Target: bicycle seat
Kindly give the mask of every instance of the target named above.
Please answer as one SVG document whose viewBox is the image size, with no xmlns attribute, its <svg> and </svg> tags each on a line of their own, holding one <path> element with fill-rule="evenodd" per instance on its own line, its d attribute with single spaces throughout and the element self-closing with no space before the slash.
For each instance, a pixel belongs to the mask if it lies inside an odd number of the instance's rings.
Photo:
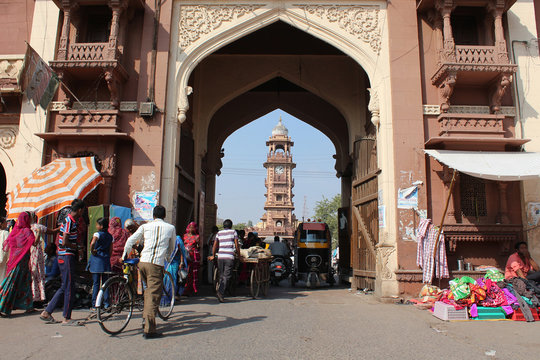
<svg viewBox="0 0 540 360">
<path fill-rule="evenodd" d="M 137 265 L 139 263 L 140 259 L 139 258 L 135 258 L 133 259 L 127 259 L 123 261 L 124 264 L 135 265 Z"/>
</svg>

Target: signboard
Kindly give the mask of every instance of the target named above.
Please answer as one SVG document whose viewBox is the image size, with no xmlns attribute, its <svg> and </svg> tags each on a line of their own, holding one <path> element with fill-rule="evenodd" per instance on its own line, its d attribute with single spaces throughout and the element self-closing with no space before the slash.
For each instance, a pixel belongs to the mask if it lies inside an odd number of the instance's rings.
<svg viewBox="0 0 540 360">
<path fill-rule="evenodd" d="M 153 211 L 154 207 L 158 205 L 159 191 L 144 191 L 142 192 L 135 192 L 133 199 L 133 219 L 136 221 L 148 221 L 153 220 Z"/>
</svg>

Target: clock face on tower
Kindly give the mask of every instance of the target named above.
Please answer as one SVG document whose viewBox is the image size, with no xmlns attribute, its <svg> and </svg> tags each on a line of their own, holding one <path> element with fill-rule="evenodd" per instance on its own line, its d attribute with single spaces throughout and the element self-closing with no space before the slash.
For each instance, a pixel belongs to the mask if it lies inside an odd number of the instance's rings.
<svg viewBox="0 0 540 360">
<path fill-rule="evenodd" d="M 283 174 L 284 170 L 284 167 L 282 166 L 276 166 L 275 170 L 277 174 Z"/>
</svg>

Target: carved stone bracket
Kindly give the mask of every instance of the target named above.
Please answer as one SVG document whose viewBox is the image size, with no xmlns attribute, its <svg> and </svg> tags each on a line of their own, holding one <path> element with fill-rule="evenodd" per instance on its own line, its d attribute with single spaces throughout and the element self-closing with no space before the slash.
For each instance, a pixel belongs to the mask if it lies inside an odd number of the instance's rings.
<svg viewBox="0 0 540 360">
<path fill-rule="evenodd" d="M 9 149 L 13 147 L 16 143 L 17 132 L 18 132 L 17 128 L 13 127 L 0 127 L 0 148 L 5 149 Z"/>
<path fill-rule="evenodd" d="M 368 109 L 371 113 L 372 114 L 371 121 L 377 128 L 380 122 L 380 106 L 378 94 L 377 90 L 371 88 L 367 88 L 370 94 L 370 99 L 368 107 Z"/>
<path fill-rule="evenodd" d="M 112 154 L 107 156 L 102 160 L 102 168 L 101 173 L 106 177 L 115 177 L 116 174 L 117 158 L 116 154 Z"/>
<path fill-rule="evenodd" d="M 212 5 L 207 4 L 203 5 L 181 5 L 180 10 L 179 33 L 179 46 L 184 49 L 204 36 L 212 32 L 218 28 L 224 23 L 233 21 L 264 6 L 265 5 Z"/>
<path fill-rule="evenodd" d="M 513 77 L 512 73 L 504 73 L 499 76 L 492 89 L 492 94 L 490 100 L 490 108 L 492 113 L 498 113 L 501 109 L 501 101 L 507 89 L 510 85 Z"/>
<path fill-rule="evenodd" d="M 110 68 L 105 70 L 105 78 L 110 93 L 111 99 L 111 104 L 113 108 L 118 109 L 120 104 L 120 99 L 119 95 L 120 83 L 118 76 L 113 68 Z"/>
<path fill-rule="evenodd" d="M 439 86 L 439 91 L 441 102 L 440 109 L 441 107 L 441 112 L 445 113 L 448 112 L 450 105 L 450 97 L 452 96 L 457 79 L 457 72 L 450 72 L 444 80 Z"/>
<path fill-rule="evenodd" d="M 189 109 L 189 103 L 188 96 L 192 94 L 193 90 L 192 87 L 188 86 L 180 93 L 179 98 L 179 105 L 178 109 L 177 118 L 180 123 L 184 123 L 186 119 L 186 114 Z"/>
<path fill-rule="evenodd" d="M 380 7 L 369 6 L 333 5 L 308 5 L 299 7 L 309 14 L 315 15 L 321 19 L 325 19 L 332 23 L 337 23 L 339 27 L 360 40 L 368 44 L 376 54 L 379 54 L 381 49 L 381 32 L 379 18 Z"/>
</svg>

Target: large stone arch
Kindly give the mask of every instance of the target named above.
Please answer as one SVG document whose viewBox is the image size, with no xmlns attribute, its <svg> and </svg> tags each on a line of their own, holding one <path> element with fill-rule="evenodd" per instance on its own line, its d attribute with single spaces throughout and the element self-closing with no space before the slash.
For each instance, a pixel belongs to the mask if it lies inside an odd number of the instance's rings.
<svg viewBox="0 0 540 360">
<path fill-rule="evenodd" d="M 333 106 L 310 92 L 301 93 L 283 94 L 279 98 L 272 98 L 274 94 L 246 92 L 221 107 L 212 118 L 207 137 L 209 144 L 206 155 L 209 167 L 213 173 L 217 173 L 219 169 L 218 159 L 220 150 L 224 142 L 233 132 L 254 120 L 274 110 L 279 108 L 300 119 L 317 129 L 327 136 L 334 145 L 336 153 L 336 163 L 335 168 L 338 176 L 343 175 L 350 161 L 348 150 L 348 131 L 346 122 L 342 114 Z M 330 118 L 333 126 L 321 121 L 321 117 Z M 215 125 L 226 119 L 230 120 L 223 126 L 219 127 Z"/>
<path fill-rule="evenodd" d="M 389 43 L 386 16 L 386 1 L 366 1 L 362 4 L 334 2 L 330 5 L 317 1 L 306 1 L 302 4 L 290 1 L 275 1 L 257 2 L 249 0 L 238 3 L 231 1 L 209 1 L 204 4 L 183 1 L 176 1 L 173 8 L 169 62 L 163 149 L 161 197 L 165 206 L 175 209 L 175 193 L 178 188 L 178 168 L 180 124 L 186 120 L 186 114 L 190 107 L 189 97 L 197 88 L 196 84 L 189 84 L 190 75 L 200 62 L 220 48 L 272 23 L 282 21 L 307 33 L 335 47 L 353 59 L 366 73 L 369 80 L 371 98 L 368 107 L 377 126 L 377 165 L 382 171 L 378 178 L 380 194 L 379 198 L 384 202 L 386 217 L 394 220 L 397 216 L 395 187 L 394 150 L 391 110 Z M 382 247 L 390 255 L 385 258 L 385 267 L 389 275 L 385 276 L 385 293 L 397 291 L 397 283 L 393 272 L 397 267 L 397 256 L 395 250 L 397 238 L 397 223 L 391 220 L 379 234 L 377 248 Z M 196 156 L 204 155 L 198 152 Z"/>
</svg>

